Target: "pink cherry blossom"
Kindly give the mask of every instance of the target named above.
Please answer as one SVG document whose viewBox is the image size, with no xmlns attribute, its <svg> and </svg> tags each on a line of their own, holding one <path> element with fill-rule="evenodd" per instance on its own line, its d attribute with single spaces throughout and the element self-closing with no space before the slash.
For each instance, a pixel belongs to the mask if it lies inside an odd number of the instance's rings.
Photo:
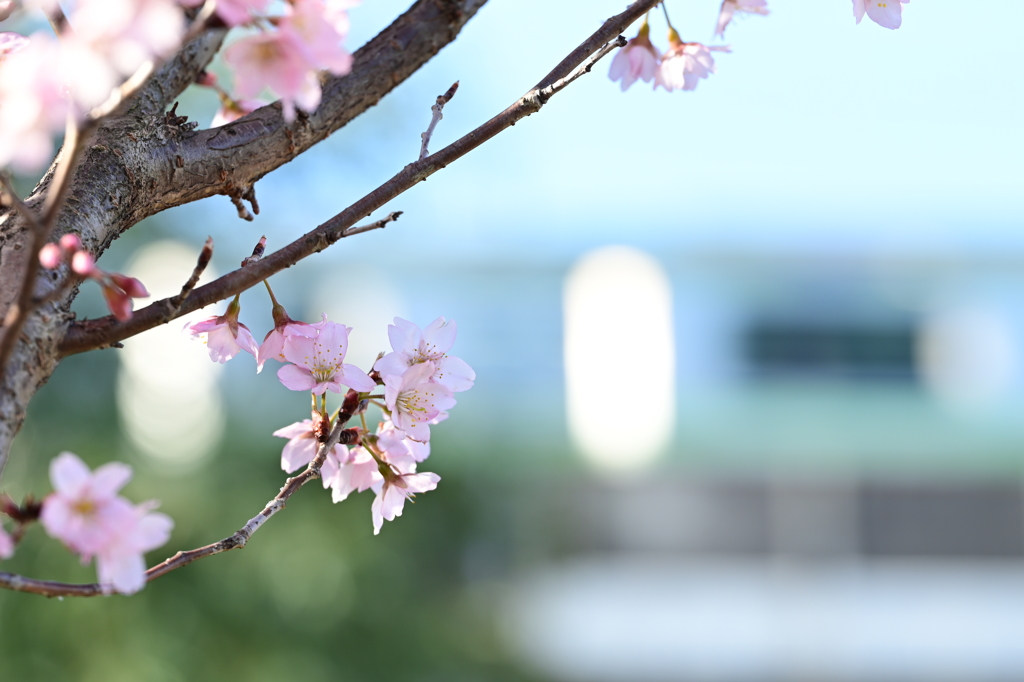
<svg viewBox="0 0 1024 682">
<path fill-rule="evenodd" d="M 1 525 L 0 528 L 0 560 L 12 558 L 15 548 L 13 539 Z"/>
<path fill-rule="evenodd" d="M 392 521 L 396 517 L 402 515 L 405 501 L 416 494 L 434 490 L 441 479 L 436 473 L 417 473 L 411 474 L 390 475 L 382 482 L 373 487 L 377 495 L 371 506 L 372 521 L 375 535 L 379 534 L 384 520 Z"/>
<path fill-rule="evenodd" d="M 655 76 L 659 61 L 658 51 L 654 47 L 649 38 L 649 26 L 646 20 L 641 27 L 637 36 L 629 41 L 626 46 L 620 49 L 612 61 L 608 77 L 613 81 L 621 80 L 621 88 L 623 92 L 639 79 L 649 83 Z"/>
<path fill-rule="evenodd" d="M 414 440 L 424 442 L 428 441 L 430 437 L 429 422 L 437 417 L 440 412 L 454 406 L 456 402 L 450 390 L 442 385 L 429 381 L 435 370 L 433 363 L 428 361 L 413 365 L 401 375 L 384 375 L 386 404 L 395 427 Z"/>
<path fill-rule="evenodd" d="M 711 55 L 711 51 L 731 52 L 729 46 L 707 46 L 695 42 L 687 43 L 681 41 L 673 28 L 669 30 L 670 48 L 665 54 L 657 73 L 654 87 L 662 86 L 668 91 L 677 90 L 694 90 L 702 77 L 706 78 L 715 71 L 714 61 Z"/>
<path fill-rule="evenodd" d="M 120 525 L 111 540 L 96 554 L 98 581 L 106 591 L 114 591 L 124 594 L 132 594 L 142 589 L 146 582 L 146 572 L 144 553 L 163 545 L 169 540 L 173 522 L 167 515 L 150 511 L 156 504 L 151 502 L 131 507 L 131 520 Z"/>
<path fill-rule="evenodd" d="M 320 84 L 316 67 L 310 63 L 308 50 L 303 46 L 300 36 L 286 26 L 281 26 L 277 30 L 265 31 L 239 40 L 225 50 L 224 59 L 235 71 L 237 94 L 243 98 L 255 98 L 264 88 L 268 88 L 281 98 L 284 118 L 288 122 L 295 120 L 295 106 L 307 112 L 313 112 L 319 104 L 321 96 Z"/>
<path fill-rule="evenodd" d="M 289 29 L 299 37 L 301 44 L 308 52 L 308 60 L 312 67 L 325 69 L 336 75 L 343 75 L 351 71 L 352 57 L 341 45 L 348 30 L 339 33 L 338 28 L 341 24 L 337 18 L 332 21 L 327 20 L 328 8 L 326 0 L 296 0 L 289 6 L 289 12 L 281 22 L 279 27 Z"/>
<path fill-rule="evenodd" d="M 49 535 L 60 540 L 71 550 L 81 555 L 84 563 L 100 551 L 135 520 L 132 504 L 116 494 L 131 478 L 131 469 L 127 465 L 115 462 L 105 464 L 93 472 L 73 453 L 63 452 L 50 463 L 50 478 L 55 491 L 44 499 L 40 520 Z"/>
<path fill-rule="evenodd" d="M 400 375 L 414 365 L 428 361 L 434 363 L 435 371 L 430 380 L 445 386 L 455 392 L 467 390 L 473 386 L 475 373 L 466 362 L 457 357 L 447 355 L 456 338 L 457 328 L 455 321 L 439 317 L 422 331 L 412 322 L 396 317 L 393 324 L 388 327 L 389 338 L 394 352 L 387 354 L 375 363 L 374 368 L 383 375 Z"/>
<path fill-rule="evenodd" d="M 261 372 L 266 361 L 272 359 L 284 363 L 288 362 L 284 355 L 284 344 L 287 338 L 294 336 L 310 338 L 316 337 L 319 331 L 328 323 L 325 313 L 321 321 L 312 324 L 294 320 L 288 317 L 283 307 L 275 306 L 274 310 L 275 322 L 275 328 L 268 333 L 260 346 L 257 358 L 257 373 Z"/>
<path fill-rule="evenodd" d="M 271 0 L 217 0 L 215 13 L 227 26 L 231 27 L 240 25 L 250 21 L 254 13 L 266 12 Z M 203 4 L 205 0 L 179 0 L 181 4 L 190 7 L 195 7 Z"/>
<path fill-rule="evenodd" d="M 322 328 L 318 329 L 315 338 L 298 335 L 290 336 L 285 339 L 283 354 L 289 363 L 278 371 L 278 377 L 287 388 L 321 394 L 328 390 L 341 394 L 341 385 L 347 386 L 360 392 L 371 392 L 377 385 L 367 374 L 353 365 L 343 363 L 348 346 L 348 335 L 351 329 L 341 324 L 327 321 Z"/>
<path fill-rule="evenodd" d="M 238 321 L 238 315 L 240 308 L 237 295 L 223 316 L 215 316 L 185 326 L 190 331 L 193 338 L 200 338 L 205 335 L 204 341 L 208 347 L 211 359 L 216 362 L 223 364 L 243 350 L 249 353 L 255 357 L 258 352 L 258 347 L 249 329 Z"/>
<path fill-rule="evenodd" d="M 385 455 L 388 462 L 395 465 L 404 473 L 415 472 L 415 466 L 430 456 L 430 443 L 414 441 L 408 438 L 405 433 L 397 429 L 391 421 L 385 421 L 379 426 L 377 434 L 377 446 Z"/>
<path fill-rule="evenodd" d="M 313 427 L 313 420 L 306 419 L 274 431 L 273 436 L 289 439 L 282 452 L 281 465 L 284 472 L 291 473 L 308 464 L 315 458 L 319 445 Z M 333 456 L 337 459 L 343 461 L 348 458 L 348 450 L 346 446 L 338 444 L 333 449 Z"/>
<path fill-rule="evenodd" d="M 87 44 L 123 75 L 130 75 L 148 59 L 169 56 L 179 45 L 184 29 L 184 17 L 180 6 L 173 0 L 80 0 L 73 7 L 68 19 L 76 37 Z"/>
<path fill-rule="evenodd" d="M 724 30 L 731 21 L 735 12 L 746 13 L 751 13 L 763 15 L 767 15 L 769 12 L 767 8 L 767 0 L 723 0 L 717 25 L 715 35 L 724 37 Z"/>
<path fill-rule="evenodd" d="M 860 23 L 865 13 L 874 22 L 886 28 L 893 29 L 898 29 L 901 25 L 903 6 L 910 0 L 853 0 L 853 11 L 856 19 L 856 23 Z"/>
<path fill-rule="evenodd" d="M 361 492 L 384 481 L 376 461 L 366 449 L 359 446 L 349 449 L 342 447 L 342 452 L 336 448 L 325 460 L 321 473 L 324 488 L 332 488 L 332 502 L 337 503 L 343 501 L 353 492 Z"/>
<path fill-rule="evenodd" d="M 0 60 L 9 55 L 14 53 L 28 45 L 29 41 L 27 38 L 19 34 L 11 32 L 0 32 Z M 3 10 L 2 3 L 0 3 L 0 14 Z"/>
</svg>

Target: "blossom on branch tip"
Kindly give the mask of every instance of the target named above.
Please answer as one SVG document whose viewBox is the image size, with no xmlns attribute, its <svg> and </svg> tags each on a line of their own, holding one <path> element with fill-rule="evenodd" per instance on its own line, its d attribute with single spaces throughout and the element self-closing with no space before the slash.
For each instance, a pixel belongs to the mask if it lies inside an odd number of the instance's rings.
<svg viewBox="0 0 1024 682">
<path fill-rule="evenodd" d="M 865 14 L 874 22 L 886 28 L 893 29 L 898 29 L 901 25 L 903 5 L 910 0 L 853 0 L 853 12 L 858 25 Z"/>
<path fill-rule="evenodd" d="M 769 13 L 767 6 L 767 0 L 723 0 L 715 33 L 718 36 L 724 37 L 724 30 L 731 21 L 735 12 L 765 15 Z"/>
<path fill-rule="evenodd" d="M 676 90 L 694 90 L 701 79 L 716 71 L 711 54 L 712 51 L 731 52 L 730 46 L 708 46 L 695 42 L 683 42 L 674 29 L 670 29 L 669 34 L 670 47 L 663 57 L 655 79 L 655 90 L 659 85 L 669 91 Z"/>
<path fill-rule="evenodd" d="M 386 405 L 395 427 L 403 432 L 411 439 L 422 442 L 428 441 L 430 437 L 429 423 L 443 411 L 457 404 L 451 391 L 443 385 L 431 382 L 430 377 L 436 372 L 432 362 L 428 361 L 413 365 L 401 375 L 384 375 Z"/>
<path fill-rule="evenodd" d="M 609 72 L 609 77 L 613 82 L 621 80 L 621 90 L 625 91 L 638 79 L 649 82 L 655 77 L 659 62 L 659 55 L 650 40 L 649 36 L 650 30 L 649 25 L 645 19 L 636 37 L 632 39 L 618 51 L 612 61 Z"/>
<path fill-rule="evenodd" d="M 371 506 L 372 521 L 375 535 L 379 534 L 384 520 L 392 521 L 396 517 L 402 515 L 405 501 L 416 494 L 436 489 L 440 478 L 436 473 L 394 474 L 386 476 L 383 481 L 374 486 L 376 497 Z"/>
<path fill-rule="evenodd" d="M 240 307 L 237 296 L 229 306 L 224 316 L 214 316 L 201 321 L 185 325 L 193 338 L 200 338 L 204 336 L 212 360 L 221 364 L 225 363 L 243 350 L 256 357 L 258 350 L 256 342 L 248 328 L 237 320 Z"/>
<path fill-rule="evenodd" d="M 396 317 L 393 325 L 389 325 L 388 332 L 393 351 L 379 359 L 373 367 L 383 375 L 400 375 L 415 365 L 429 361 L 434 364 L 435 372 L 429 379 L 444 386 L 455 392 L 467 390 L 473 386 L 475 373 L 466 362 L 457 357 L 446 355 L 456 340 L 457 328 L 455 321 L 439 317 L 422 331 L 412 322 Z"/>
<path fill-rule="evenodd" d="M 291 390 L 309 391 L 316 394 L 322 394 L 328 390 L 341 394 L 341 385 L 347 386 L 359 392 L 370 392 L 376 387 L 376 383 L 364 372 L 353 365 L 343 363 L 348 346 L 348 335 L 351 329 L 335 322 L 325 321 L 314 337 L 295 335 L 284 338 L 283 354 L 289 363 L 280 369 L 277 374 L 282 383 Z"/>
<path fill-rule="evenodd" d="M 132 507 L 132 520 L 120 526 L 110 543 L 96 554 L 98 581 L 107 591 L 112 587 L 114 591 L 124 594 L 132 594 L 142 589 L 146 582 L 145 553 L 166 544 L 173 528 L 173 521 L 165 514 L 151 512 L 156 503 L 145 503 Z"/>
</svg>

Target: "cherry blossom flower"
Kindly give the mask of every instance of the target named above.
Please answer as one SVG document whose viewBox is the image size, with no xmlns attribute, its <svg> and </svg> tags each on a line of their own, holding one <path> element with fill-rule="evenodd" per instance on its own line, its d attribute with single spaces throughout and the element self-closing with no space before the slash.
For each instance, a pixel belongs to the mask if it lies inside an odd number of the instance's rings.
<svg viewBox="0 0 1024 682">
<path fill-rule="evenodd" d="M 1 525 L 0 527 L 0 560 L 12 558 L 15 548 L 13 539 L 5 530 Z"/>
<path fill-rule="evenodd" d="M 415 441 L 408 438 L 405 433 L 397 429 L 391 421 L 385 421 L 379 426 L 377 434 L 377 446 L 385 455 L 388 462 L 396 465 L 405 473 L 414 472 L 416 464 L 425 460 L 430 455 L 430 443 Z M 435 423 L 435 419 L 430 423 Z"/>
<path fill-rule="evenodd" d="M 893 29 L 898 29 L 901 25 L 903 5 L 910 0 L 853 0 L 853 11 L 858 25 L 865 14 L 874 22 L 886 28 Z"/>
<path fill-rule="evenodd" d="M 215 13 L 227 26 L 232 27 L 247 23 L 251 20 L 254 12 L 265 12 L 272 0 L 218 0 L 216 6 Z M 195 7 L 203 4 L 205 0 L 179 0 L 181 4 L 190 7 Z"/>
<path fill-rule="evenodd" d="M 345 385 L 360 392 L 370 392 L 377 385 L 366 373 L 353 365 L 343 363 L 348 346 L 348 335 L 351 329 L 335 322 L 325 321 L 314 337 L 295 335 L 285 338 L 283 354 L 289 363 L 278 371 L 278 377 L 287 388 L 321 394 L 328 390 L 341 394 L 341 386 Z"/>
<path fill-rule="evenodd" d="M 428 361 L 434 363 L 435 371 L 430 380 L 445 386 L 455 392 L 467 390 L 472 387 L 475 379 L 475 372 L 460 358 L 447 355 L 456 338 L 457 328 L 455 321 L 439 317 L 422 331 L 412 322 L 396 317 L 393 324 L 388 327 L 389 338 L 394 352 L 387 354 L 375 363 L 374 368 L 383 375 L 400 375 L 414 365 Z"/>
<path fill-rule="evenodd" d="M 147 60 L 156 57 L 166 57 L 178 47 L 184 30 L 184 15 L 175 0 L 79 0 L 68 18 L 77 39 L 84 41 L 123 75 L 130 75 Z"/>
<path fill-rule="evenodd" d="M 654 87 L 662 86 L 667 90 L 694 90 L 701 78 L 707 78 L 709 74 L 715 72 L 714 62 L 711 55 L 711 51 L 731 52 L 729 46 L 708 46 L 694 42 L 688 43 L 681 41 L 678 34 L 674 29 L 670 29 L 669 34 L 670 48 L 665 54 L 656 75 Z"/>
<path fill-rule="evenodd" d="M 372 521 L 375 535 L 379 534 L 384 520 L 392 521 L 396 516 L 401 516 L 404 508 L 405 501 L 416 494 L 434 490 L 441 478 L 435 473 L 414 473 L 412 474 L 392 474 L 385 476 L 384 480 L 373 487 L 376 497 L 371 506 Z"/>
<path fill-rule="evenodd" d="M 350 449 L 341 446 L 341 451 L 336 447 L 327 457 L 321 469 L 323 487 L 332 489 L 332 502 L 337 503 L 343 501 L 353 492 L 361 492 L 383 482 L 383 476 L 379 470 L 378 463 L 364 447 L 357 446 Z"/>
<path fill-rule="evenodd" d="M 320 103 L 321 92 L 317 69 L 309 62 L 309 51 L 303 46 L 300 36 L 285 25 L 273 31 L 265 31 L 239 40 L 225 50 L 224 59 L 235 70 L 237 94 L 242 98 L 255 98 L 266 86 L 281 98 L 284 118 L 288 122 L 294 121 L 296 106 L 307 112 L 313 112 Z"/>
<path fill-rule="evenodd" d="M 450 390 L 442 385 L 429 381 L 435 370 L 432 362 L 428 361 L 413 365 L 401 375 L 384 375 L 385 389 L 385 400 L 395 427 L 414 440 L 424 442 L 428 441 L 430 437 L 429 422 L 437 417 L 440 412 L 454 406 L 456 402 Z"/>
<path fill-rule="evenodd" d="M 319 445 L 314 429 L 314 424 L 312 420 L 306 419 L 274 431 L 273 436 L 289 439 L 282 452 L 281 465 L 284 472 L 291 473 L 308 464 L 315 458 Z M 335 446 L 329 456 L 333 455 L 337 460 L 344 461 L 348 458 L 348 450 L 346 446 L 340 444 Z"/>
<path fill-rule="evenodd" d="M 347 26 L 336 18 L 333 22 L 327 20 L 328 8 L 326 0 L 296 0 L 288 7 L 289 11 L 279 25 L 294 32 L 299 37 L 301 45 L 308 51 L 308 61 L 312 67 L 325 69 L 336 75 L 346 75 L 351 69 L 352 57 L 341 45 L 347 32 Z M 344 26 L 345 31 L 339 31 L 338 26 Z"/>
<path fill-rule="evenodd" d="M 637 36 L 629 41 L 625 47 L 621 48 L 612 61 L 608 77 L 613 81 L 621 80 L 621 90 L 625 92 L 638 78 L 649 83 L 655 76 L 659 61 L 658 51 L 654 47 L 649 38 L 650 29 L 646 19 Z"/>
<path fill-rule="evenodd" d="M 170 517 L 164 514 L 151 512 L 156 503 L 150 502 L 131 507 L 131 519 L 118 526 L 112 539 L 96 553 L 98 580 L 105 591 L 113 590 L 123 594 L 132 594 L 142 589 L 146 582 L 145 553 L 163 545 L 168 541 L 174 524 Z"/>
<path fill-rule="evenodd" d="M 291 319 L 281 304 L 275 304 L 273 310 L 275 326 L 265 337 L 257 355 L 257 373 L 261 372 L 266 361 L 272 359 L 285 363 L 289 362 L 284 355 L 284 345 L 287 338 L 295 336 L 310 338 L 316 337 L 318 333 L 328 322 L 325 313 L 320 322 L 311 324 Z"/>
<path fill-rule="evenodd" d="M 224 316 L 215 316 L 185 326 L 190 331 L 193 338 L 200 338 L 205 335 L 204 343 L 206 343 L 212 360 L 221 364 L 225 363 L 243 350 L 249 353 L 255 357 L 258 352 L 258 347 L 249 329 L 238 321 L 238 315 L 240 311 L 239 296 L 235 297 Z"/>
<path fill-rule="evenodd" d="M 751 13 L 763 15 L 767 15 L 769 12 L 767 8 L 767 0 L 723 0 L 721 7 L 715 34 L 724 38 L 724 30 L 731 21 L 735 12 L 746 13 Z"/>
<path fill-rule="evenodd" d="M 50 463 L 50 479 L 55 491 L 44 499 L 40 520 L 49 535 L 62 541 L 68 548 L 82 556 L 83 562 L 87 562 L 102 550 L 120 533 L 134 522 L 135 513 L 131 503 L 116 494 L 132 478 L 131 468 L 124 464 L 115 462 L 105 464 L 93 472 L 73 453 L 63 452 Z"/>
</svg>

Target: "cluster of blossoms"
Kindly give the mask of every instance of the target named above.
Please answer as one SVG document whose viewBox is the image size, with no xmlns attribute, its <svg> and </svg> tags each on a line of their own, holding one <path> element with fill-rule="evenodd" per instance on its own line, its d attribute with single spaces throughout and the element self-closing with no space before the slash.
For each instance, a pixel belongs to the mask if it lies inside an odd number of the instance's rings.
<svg viewBox="0 0 1024 682">
<path fill-rule="evenodd" d="M 124 321 L 131 318 L 133 305 L 131 298 L 144 298 L 150 295 L 139 279 L 120 274 L 107 272 L 96 266 L 94 257 L 83 249 L 79 238 L 73 234 L 66 234 L 60 238 L 58 242 L 45 245 L 39 253 L 40 264 L 47 269 L 55 269 L 70 261 L 71 271 L 79 277 L 93 279 L 100 285 L 104 297 L 109 308 L 117 320 Z"/>
<path fill-rule="evenodd" d="M 35 171 L 52 158 L 54 134 L 64 129 L 68 119 L 79 120 L 110 97 L 112 90 L 143 66 L 164 59 L 180 47 L 186 24 L 182 6 L 194 7 L 203 4 L 203 0 L 78 0 L 65 18 L 57 0 L 1 0 L 0 22 L 19 10 L 44 12 L 51 17 L 61 17 L 59 37 L 43 30 L 27 36 L 0 30 L 0 165 L 26 172 Z M 321 99 L 319 72 L 325 70 L 341 76 L 351 69 L 351 57 L 342 45 L 350 27 L 347 12 L 357 0 L 287 0 L 280 15 L 267 15 L 272 0 L 218 0 L 211 22 L 229 26 L 258 27 L 259 33 L 238 40 L 225 51 L 225 61 L 234 72 L 239 102 L 218 88 L 223 106 L 215 121 L 222 124 L 267 103 L 254 98 L 267 87 L 281 99 L 285 118 L 294 121 L 296 107 L 313 112 Z M 201 84 L 213 85 L 208 75 Z"/>
<path fill-rule="evenodd" d="M 146 582 L 144 553 L 161 546 L 168 541 L 174 523 L 168 516 L 153 511 L 156 502 L 147 502 L 136 505 L 116 494 L 133 476 L 129 466 L 116 462 L 105 464 L 93 472 L 74 454 L 65 451 L 50 463 L 50 476 L 54 491 L 44 499 L 38 517 L 48 534 L 64 543 L 70 550 L 80 555 L 83 565 L 96 558 L 98 581 L 105 591 L 131 594 L 143 588 Z M 12 537 L 0 528 L 0 559 L 10 557 L 14 550 Z"/>
<path fill-rule="evenodd" d="M 609 79 L 620 82 L 623 92 L 637 81 L 652 82 L 655 90 L 660 86 L 667 90 L 694 90 L 701 79 L 716 71 L 712 52 L 731 52 L 730 46 L 708 46 L 698 42 L 684 42 L 669 21 L 668 31 L 669 49 L 663 53 L 654 46 L 650 39 L 650 27 L 646 17 L 637 36 L 630 40 L 615 56 L 610 67 Z M 881 1 L 877 0 L 853 0 L 854 15 L 858 24 L 865 14 L 881 26 L 892 29 L 900 28 L 903 5 L 910 0 Z M 768 15 L 767 0 L 722 0 L 715 35 L 724 38 L 724 32 L 737 13 Z"/>
<path fill-rule="evenodd" d="M 340 502 L 354 492 L 372 489 L 377 496 L 371 508 L 374 532 L 378 534 L 384 522 L 401 515 L 406 498 L 435 488 L 441 477 L 433 473 L 417 473 L 417 466 L 429 456 L 430 427 L 448 418 L 448 410 L 456 404 L 454 393 L 472 388 L 476 373 L 462 359 L 448 354 L 458 334 L 456 322 L 439 317 L 424 329 L 399 317 L 388 329 L 392 352 L 380 355 L 369 374 L 345 361 L 351 328 L 323 317 L 319 322 L 309 323 L 293 320 L 275 298 L 273 308 L 274 327 L 258 347 L 249 329 L 237 320 L 241 308 L 236 296 L 225 313 L 186 326 L 193 336 L 206 342 L 211 359 L 223 363 L 244 351 L 256 357 L 258 373 L 271 360 L 283 363 L 276 376 L 287 389 L 312 393 L 314 407 L 312 417 L 278 429 L 273 435 L 289 439 L 282 452 L 281 466 L 288 474 L 313 462 L 321 443 L 325 441 L 341 408 L 331 417 L 326 408 L 326 392 L 342 393 L 347 386 L 346 405 L 358 412 L 364 426 L 355 429 L 348 444 L 336 444 L 321 464 L 323 487 L 332 489 L 333 502 Z M 363 413 L 370 403 L 380 407 L 383 417 L 374 433 L 368 431 Z M 381 385 L 384 394 L 371 394 Z"/>
</svg>

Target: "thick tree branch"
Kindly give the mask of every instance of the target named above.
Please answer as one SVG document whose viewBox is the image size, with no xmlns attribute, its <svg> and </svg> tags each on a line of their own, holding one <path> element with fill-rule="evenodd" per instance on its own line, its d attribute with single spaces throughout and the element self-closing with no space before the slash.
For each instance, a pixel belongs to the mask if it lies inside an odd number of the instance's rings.
<svg viewBox="0 0 1024 682">
<path fill-rule="evenodd" d="M 159 301 L 136 312 L 129 321 L 119 322 L 111 316 L 74 325 L 70 328 L 59 349 L 66 355 L 109 346 L 197 309 L 239 293 L 280 271 L 348 236 L 347 230 L 359 220 L 375 211 L 399 195 L 519 121 L 537 111 L 555 94 L 591 68 L 594 62 L 625 41 L 619 33 L 660 0 L 638 0 L 624 12 L 606 21 L 604 25 L 571 54 L 578 56 L 576 63 L 563 62 L 531 90 L 504 111 L 439 152 L 410 164 L 388 181 L 315 229 L 257 263 L 232 272 L 194 291 L 191 297 L 172 314 L 166 301 Z"/>
<path fill-rule="evenodd" d="M 232 535 L 218 542 L 191 550 L 178 552 L 173 556 L 147 570 L 146 575 L 148 582 L 202 558 L 244 547 L 252 536 L 271 516 L 284 509 L 290 497 L 310 481 L 320 478 L 322 466 L 328 453 L 337 444 L 354 444 L 358 433 L 356 429 L 345 429 L 346 424 L 360 407 L 359 395 L 349 390 L 343 407 L 327 440 L 321 444 L 315 457 L 301 474 L 288 478 L 278 494 L 267 503 L 263 510 Z M 77 596 L 83 597 L 107 594 L 99 583 L 73 584 L 27 578 L 16 574 L 0 572 L 0 588 L 16 591 L 27 592 L 49 597 Z"/>
</svg>

